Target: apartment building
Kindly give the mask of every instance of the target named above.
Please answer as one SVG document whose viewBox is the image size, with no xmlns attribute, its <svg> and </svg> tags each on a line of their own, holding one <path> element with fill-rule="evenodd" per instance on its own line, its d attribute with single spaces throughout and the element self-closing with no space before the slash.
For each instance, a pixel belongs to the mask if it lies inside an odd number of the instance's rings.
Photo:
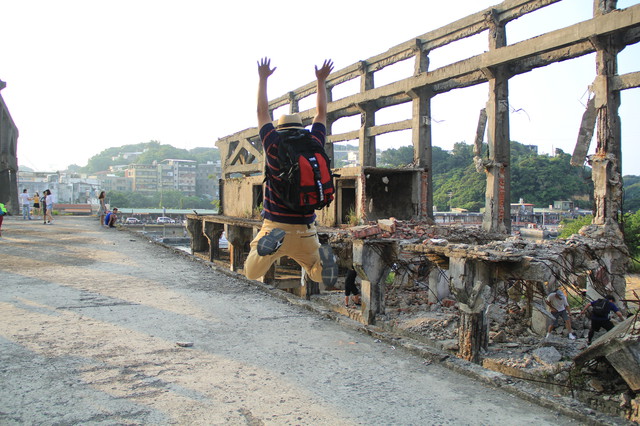
<svg viewBox="0 0 640 426">
<path fill-rule="evenodd" d="M 158 169 L 157 165 L 139 164 L 131 164 L 125 171 L 125 177 L 131 179 L 132 191 L 138 192 L 145 194 L 155 193 L 159 190 L 158 186 Z"/>
</svg>

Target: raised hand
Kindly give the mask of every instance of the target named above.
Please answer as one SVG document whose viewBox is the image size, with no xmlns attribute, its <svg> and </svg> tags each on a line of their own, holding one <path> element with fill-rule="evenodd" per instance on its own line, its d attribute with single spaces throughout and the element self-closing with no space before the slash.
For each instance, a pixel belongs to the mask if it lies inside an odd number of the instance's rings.
<svg viewBox="0 0 640 426">
<path fill-rule="evenodd" d="M 334 65 L 332 61 L 330 59 L 326 59 L 328 60 L 325 60 L 321 68 L 319 70 L 317 66 L 315 66 L 315 73 L 318 80 L 322 80 L 322 81 L 326 80 L 326 79 L 333 69 Z"/>
<path fill-rule="evenodd" d="M 270 59 L 266 57 L 264 57 L 258 61 L 258 72 L 261 79 L 265 79 L 269 77 L 276 69 L 276 67 L 275 67 L 271 70 L 270 63 Z"/>
</svg>

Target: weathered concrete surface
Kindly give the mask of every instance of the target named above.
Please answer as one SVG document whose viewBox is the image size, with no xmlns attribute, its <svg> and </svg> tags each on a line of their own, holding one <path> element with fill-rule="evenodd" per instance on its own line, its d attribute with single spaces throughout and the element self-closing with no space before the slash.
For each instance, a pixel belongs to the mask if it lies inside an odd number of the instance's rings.
<svg viewBox="0 0 640 426">
<path fill-rule="evenodd" d="M 293 304 L 268 294 L 283 294 L 219 271 L 127 232 L 99 228 L 96 219 L 84 217 L 60 217 L 51 226 L 7 216 L 0 241 L 1 288 L 0 297 L 0 424 L 470 424 L 548 424 L 615 423 L 619 420 L 593 415 L 576 421 L 557 412 L 579 410 L 579 403 L 537 394 L 549 406 L 545 409 L 481 382 L 507 387 L 519 385 L 496 373 L 481 374 L 480 368 L 458 360 L 447 360 L 464 376 L 402 349 L 400 340 L 396 347 L 357 331 L 360 326 L 347 320 L 331 321 L 310 309 L 306 301 Z M 420 353 L 420 346 L 404 343 L 413 353 Z M 181 347 L 177 343 L 192 343 L 192 347 Z"/>
</svg>

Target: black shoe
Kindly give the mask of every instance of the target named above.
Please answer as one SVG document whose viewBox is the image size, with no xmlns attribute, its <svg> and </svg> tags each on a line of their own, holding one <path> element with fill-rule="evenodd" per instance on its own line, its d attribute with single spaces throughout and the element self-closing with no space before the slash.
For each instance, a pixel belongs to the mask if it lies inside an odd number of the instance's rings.
<svg viewBox="0 0 640 426">
<path fill-rule="evenodd" d="M 274 228 L 267 234 L 260 239 L 257 246 L 257 251 L 260 256 L 265 256 L 273 254 L 280 248 L 282 244 L 286 234 L 284 230 L 278 228 Z"/>
<path fill-rule="evenodd" d="M 329 287 L 333 287 L 337 281 L 338 275 L 338 266 L 335 260 L 332 249 L 330 245 L 322 245 L 319 249 L 319 254 L 321 259 L 322 267 L 322 279 L 325 286 Z"/>
</svg>

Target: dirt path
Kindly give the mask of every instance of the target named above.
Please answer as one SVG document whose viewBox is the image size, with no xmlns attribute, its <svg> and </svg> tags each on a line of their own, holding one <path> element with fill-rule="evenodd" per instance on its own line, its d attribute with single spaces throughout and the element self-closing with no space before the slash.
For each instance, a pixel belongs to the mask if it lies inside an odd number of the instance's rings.
<svg viewBox="0 0 640 426">
<path fill-rule="evenodd" d="M 313 312 L 275 298 L 246 281 L 232 277 L 128 233 L 100 228 L 94 218 L 59 217 L 52 226 L 10 218 L 4 222 L 0 248 L 1 291 L 0 296 L 0 424 L 303 424 L 326 425 L 377 424 L 536 424 L 577 424 L 581 423 L 459 374 L 329 320 Z"/>
</svg>

